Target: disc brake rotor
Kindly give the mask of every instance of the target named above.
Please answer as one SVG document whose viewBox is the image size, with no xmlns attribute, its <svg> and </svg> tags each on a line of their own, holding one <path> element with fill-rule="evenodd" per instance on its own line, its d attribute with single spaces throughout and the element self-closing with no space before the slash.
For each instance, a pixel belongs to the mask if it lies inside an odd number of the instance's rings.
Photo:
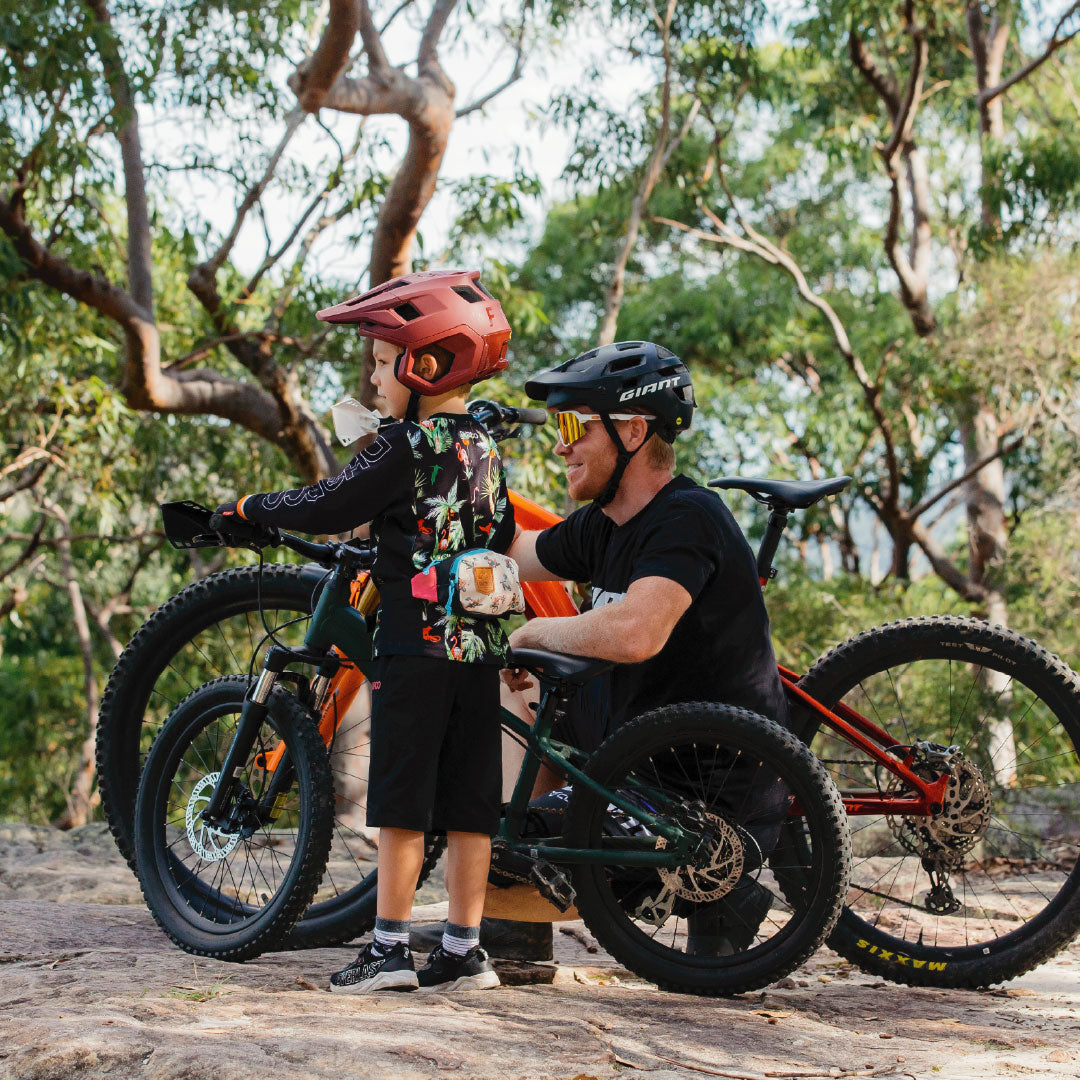
<svg viewBox="0 0 1080 1080">
<path fill-rule="evenodd" d="M 701 903 L 719 899 L 731 890 L 743 872 L 743 842 L 735 828 L 719 815 L 705 811 L 701 815 L 704 825 L 713 834 L 706 847 L 707 859 L 699 865 L 686 865 L 675 868 L 660 868 L 659 873 L 663 882 L 677 897 L 697 903 Z"/>
<path fill-rule="evenodd" d="M 928 744 L 924 747 L 916 746 L 919 756 L 912 766 L 913 772 L 926 779 L 937 779 L 945 769 L 949 774 L 941 812 L 929 818 L 909 816 L 886 816 L 886 820 L 895 837 L 903 847 L 942 870 L 955 869 L 961 865 L 963 855 L 974 848 L 984 835 L 991 821 L 992 795 L 980 769 L 956 748 L 936 747 Z M 902 783 L 894 776 L 885 792 L 893 795 Z"/>
<path fill-rule="evenodd" d="M 202 811 L 209 803 L 220 775 L 218 771 L 205 776 L 196 783 L 187 804 L 185 815 L 185 823 L 188 840 L 194 852 L 203 860 L 209 862 L 221 861 L 233 851 L 240 839 L 239 832 L 228 833 L 211 827 L 202 817 Z"/>
<path fill-rule="evenodd" d="M 692 825 L 696 829 L 705 828 L 712 834 L 704 849 L 706 857 L 695 865 L 657 868 L 662 887 L 657 894 L 642 901 L 635 912 L 635 917 L 654 925 L 663 925 L 671 915 L 676 899 L 699 903 L 716 900 L 729 893 L 744 872 L 744 843 L 739 831 L 719 815 L 701 810 L 699 820 Z M 667 843 L 661 838 L 657 838 L 657 850 L 663 849 Z"/>
</svg>

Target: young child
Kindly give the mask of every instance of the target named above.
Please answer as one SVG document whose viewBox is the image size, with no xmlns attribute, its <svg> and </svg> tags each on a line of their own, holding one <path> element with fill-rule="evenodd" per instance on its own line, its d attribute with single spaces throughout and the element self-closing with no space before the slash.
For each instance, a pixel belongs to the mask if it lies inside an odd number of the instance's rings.
<svg viewBox="0 0 1080 1080">
<path fill-rule="evenodd" d="M 381 413 L 400 422 L 381 425 L 378 436 L 336 476 L 296 490 L 249 495 L 218 509 L 250 520 L 313 533 L 339 533 L 368 521 L 379 549 L 372 573 L 382 595 L 374 646 L 379 668 L 373 681 L 367 825 L 380 827 L 377 908 L 374 938 L 348 967 L 330 976 L 331 991 L 353 993 L 423 988 L 472 989 L 498 986 L 499 979 L 478 942 L 493 835 L 499 821 L 501 789 L 499 677 L 507 642 L 499 621 L 462 618 L 412 594 L 411 579 L 433 563 L 479 546 L 505 553 L 515 533 L 501 461 L 493 438 L 465 410 L 469 386 L 505 368 L 510 329 L 500 306 L 479 282 L 479 272 L 436 272 L 409 274 L 317 314 L 324 321 L 355 324 L 360 334 L 374 339 L 376 403 Z M 424 833 L 436 830 L 447 832 L 449 915 L 442 941 L 417 974 L 408 944 L 412 902 L 424 852 Z"/>
</svg>

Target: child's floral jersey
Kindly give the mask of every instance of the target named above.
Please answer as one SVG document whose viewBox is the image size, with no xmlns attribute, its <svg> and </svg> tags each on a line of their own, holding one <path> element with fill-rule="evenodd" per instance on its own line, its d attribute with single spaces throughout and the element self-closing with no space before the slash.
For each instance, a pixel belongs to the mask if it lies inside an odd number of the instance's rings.
<svg viewBox="0 0 1080 1080">
<path fill-rule="evenodd" d="M 513 510 L 508 500 L 504 471 L 497 445 L 483 426 L 467 414 L 438 414 L 422 421 L 391 423 L 336 476 L 299 489 L 246 496 L 239 504 L 239 514 L 250 520 L 311 533 L 341 533 L 370 521 L 378 549 L 373 575 L 382 597 L 375 646 L 377 655 L 420 654 L 472 663 L 502 665 L 507 645 L 501 622 L 449 614 L 433 601 L 414 599 L 409 588 L 412 577 L 433 563 L 479 546 L 505 553 L 514 538 Z"/>
</svg>

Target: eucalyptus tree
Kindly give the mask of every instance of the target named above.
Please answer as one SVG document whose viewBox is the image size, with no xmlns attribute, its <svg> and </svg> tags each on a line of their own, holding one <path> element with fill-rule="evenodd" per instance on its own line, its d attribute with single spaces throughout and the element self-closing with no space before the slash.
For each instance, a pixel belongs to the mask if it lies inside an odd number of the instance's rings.
<svg viewBox="0 0 1080 1080">
<path fill-rule="evenodd" d="M 309 401 L 310 385 L 319 375 L 323 337 L 309 310 L 324 297 L 304 269 L 317 245 L 370 242 L 369 285 L 408 269 L 418 222 L 433 193 L 451 126 L 522 76 L 529 8 L 496 11 L 490 26 L 452 0 L 434 0 L 416 26 L 416 53 L 390 61 L 387 33 L 417 17 L 418 5 L 398 4 L 376 15 L 365 0 L 224 4 L 208 0 L 190 4 L 95 0 L 73 5 L 35 0 L 0 18 L 0 57 L 0 161 L 6 177 L 0 199 L 6 275 L 29 278 L 111 320 L 125 360 L 111 375 L 131 407 L 145 412 L 214 416 L 234 422 L 283 450 L 306 480 L 337 468 L 328 438 Z M 506 36 L 509 59 L 477 99 L 460 105 L 439 53 L 445 37 L 467 31 Z M 407 147 L 391 179 L 372 160 L 387 132 L 368 134 L 364 120 L 385 113 L 407 124 Z M 252 271 L 242 272 L 234 260 L 242 230 L 262 227 L 266 254 Z M 180 296 L 161 262 L 162 247 L 182 248 L 187 290 Z M 361 118 L 341 141 L 319 113 L 344 112 Z M 166 181 L 180 172 L 194 185 L 195 197 L 179 208 Z M 103 274 L 102 247 L 123 246 L 123 277 Z M 352 286 L 360 275 L 353 270 L 334 276 Z M 202 331 L 193 344 L 184 340 L 191 325 Z M 268 191 L 276 196 L 273 220 L 266 207 Z"/>
</svg>

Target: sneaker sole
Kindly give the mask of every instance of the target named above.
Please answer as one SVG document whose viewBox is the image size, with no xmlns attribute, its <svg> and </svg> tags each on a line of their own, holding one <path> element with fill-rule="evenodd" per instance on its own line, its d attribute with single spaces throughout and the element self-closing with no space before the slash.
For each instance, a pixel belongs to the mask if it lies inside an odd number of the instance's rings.
<svg viewBox="0 0 1080 1080">
<path fill-rule="evenodd" d="M 331 993 L 365 994 L 383 991 L 391 991 L 408 992 L 420 989 L 415 972 L 401 971 L 381 973 L 364 982 L 343 986 L 338 986 L 331 983 L 330 988 Z"/>
<path fill-rule="evenodd" d="M 497 973 L 493 971 L 488 971 L 469 976 L 463 976 L 453 981 L 420 988 L 423 992 L 437 992 L 441 993 L 496 988 L 502 984 Z"/>
</svg>

